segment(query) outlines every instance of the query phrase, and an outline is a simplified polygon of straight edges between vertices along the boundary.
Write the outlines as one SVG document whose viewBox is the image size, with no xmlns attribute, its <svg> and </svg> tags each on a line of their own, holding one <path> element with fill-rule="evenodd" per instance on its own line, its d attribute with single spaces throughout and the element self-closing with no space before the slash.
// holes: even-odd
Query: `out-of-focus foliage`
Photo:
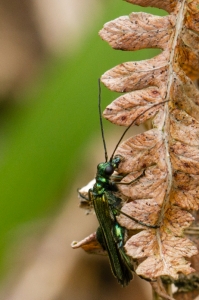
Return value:
<svg viewBox="0 0 199 300">
<path fill-rule="evenodd" d="M 108 69 L 123 61 L 140 60 L 153 55 L 149 50 L 133 53 L 112 51 L 106 43 L 101 40 L 97 33 L 101 27 L 103 23 L 120 15 L 128 15 L 132 10 L 136 11 L 140 10 L 122 1 L 107 1 L 103 16 L 99 16 L 89 32 L 85 34 L 82 45 L 74 51 L 74 56 L 53 59 L 47 63 L 38 79 L 21 94 L 19 101 L 1 112 L 0 129 L 0 193 L 1 197 L 0 206 L 0 273 L 1 277 L 5 271 L 4 257 L 6 248 L 13 237 L 15 229 L 19 226 L 46 216 L 53 213 L 60 204 L 61 195 L 65 189 L 69 189 L 72 182 L 77 174 L 87 172 L 82 168 L 81 155 L 85 151 L 87 142 L 91 136 L 100 134 L 97 101 L 98 94 L 97 85 L 97 79 Z M 103 89 L 103 106 L 115 98 L 115 94 Z M 88 154 L 92 160 L 92 153 Z M 101 148 L 102 154 L 103 159 L 103 148 Z"/>
</svg>

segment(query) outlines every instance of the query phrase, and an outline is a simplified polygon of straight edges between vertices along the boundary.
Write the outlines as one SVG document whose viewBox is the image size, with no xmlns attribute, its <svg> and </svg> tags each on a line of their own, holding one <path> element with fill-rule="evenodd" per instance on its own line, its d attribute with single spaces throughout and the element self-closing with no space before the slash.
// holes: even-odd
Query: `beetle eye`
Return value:
<svg viewBox="0 0 199 300">
<path fill-rule="evenodd" d="M 112 165 L 108 165 L 105 169 L 104 171 L 106 174 L 107 175 L 112 175 L 112 174 L 114 171 L 114 167 Z"/>
</svg>

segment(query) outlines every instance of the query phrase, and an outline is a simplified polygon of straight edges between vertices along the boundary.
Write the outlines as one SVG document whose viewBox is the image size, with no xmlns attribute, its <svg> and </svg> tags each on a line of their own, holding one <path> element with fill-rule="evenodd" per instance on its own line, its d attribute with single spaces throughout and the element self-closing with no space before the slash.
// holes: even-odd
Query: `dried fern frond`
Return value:
<svg viewBox="0 0 199 300">
<path fill-rule="evenodd" d="M 145 13 L 133 13 L 128 17 L 121 17 L 104 25 L 99 35 L 115 49 L 126 50 L 136 50 L 146 48 L 162 48 L 162 53 L 151 59 L 138 62 L 129 62 L 121 64 L 106 72 L 102 77 L 102 81 L 110 90 L 120 92 L 129 92 L 112 102 L 104 111 L 104 117 L 114 124 L 128 126 L 138 117 L 137 124 L 142 123 L 148 119 L 153 118 L 153 129 L 128 140 L 121 145 L 115 154 L 123 156 L 123 162 L 119 165 L 118 174 L 125 174 L 124 182 L 133 182 L 128 185 L 118 185 L 120 192 L 128 198 L 128 203 L 124 204 L 122 211 L 131 216 L 145 223 L 159 226 L 155 229 L 144 227 L 121 214 L 118 218 L 119 223 L 130 230 L 143 229 L 139 233 L 132 236 L 125 245 L 126 253 L 136 259 L 143 259 L 136 270 L 139 275 L 148 278 L 153 279 L 163 275 L 168 275 L 176 279 L 179 273 L 188 274 L 193 270 L 183 257 L 190 257 L 198 252 L 196 248 L 183 234 L 183 230 L 189 226 L 193 219 L 188 210 L 198 209 L 199 201 L 197 194 L 199 186 L 198 178 L 199 172 L 199 113 L 199 94 L 192 80 L 199 77 L 198 35 L 199 31 L 199 1 L 146 1 L 126 1 L 131 3 L 146 6 L 150 5 L 167 10 L 170 14 L 164 17 L 160 17 Z M 162 104 L 165 100 L 170 102 Z M 140 178 L 140 172 L 144 175 Z"/>
<path fill-rule="evenodd" d="M 197 247 L 184 234 L 184 230 L 189 227 L 193 220 L 191 212 L 199 209 L 199 93 L 192 80 L 199 78 L 199 0 L 126 0 L 127 2 L 144 6 L 152 6 L 166 10 L 170 14 L 163 17 L 156 16 L 146 13 L 133 13 L 110 22 L 106 23 L 100 33 L 101 38 L 109 43 L 111 47 L 118 50 L 133 51 L 146 48 L 158 48 L 163 51 L 154 58 L 137 62 L 132 61 L 120 64 L 106 72 L 101 78 L 106 87 L 113 91 L 125 93 L 108 105 L 104 112 L 104 117 L 116 125 L 128 126 L 134 123 L 138 125 L 149 119 L 152 119 L 152 129 L 129 139 L 120 145 L 115 154 L 123 158 L 117 171 L 123 178 L 118 186 L 120 197 L 124 200 L 122 212 L 132 217 L 131 219 L 122 214 L 116 218 L 120 225 L 128 229 L 129 233 L 125 247 L 126 253 L 138 262 L 136 273 L 142 277 L 153 280 L 165 275 L 177 280 L 179 274 L 189 274 L 194 271 L 189 262 L 184 259 L 197 254 Z M 133 221 L 133 219 L 141 221 L 140 223 Z"/>
</svg>

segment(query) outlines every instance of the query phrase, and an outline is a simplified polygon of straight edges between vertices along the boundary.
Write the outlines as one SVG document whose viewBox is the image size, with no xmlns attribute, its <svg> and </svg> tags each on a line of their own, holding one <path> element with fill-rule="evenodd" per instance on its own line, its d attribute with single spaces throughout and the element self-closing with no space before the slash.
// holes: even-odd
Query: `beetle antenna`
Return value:
<svg viewBox="0 0 199 300">
<path fill-rule="evenodd" d="M 102 118 L 101 103 L 101 90 L 100 77 L 98 80 L 98 92 L 99 90 L 98 97 L 98 107 L 99 111 L 100 125 L 102 137 L 103 144 L 104 148 L 105 158 L 105 162 L 109 161 L 108 160 L 108 157 L 106 144 L 104 134 L 103 123 Z"/>
</svg>

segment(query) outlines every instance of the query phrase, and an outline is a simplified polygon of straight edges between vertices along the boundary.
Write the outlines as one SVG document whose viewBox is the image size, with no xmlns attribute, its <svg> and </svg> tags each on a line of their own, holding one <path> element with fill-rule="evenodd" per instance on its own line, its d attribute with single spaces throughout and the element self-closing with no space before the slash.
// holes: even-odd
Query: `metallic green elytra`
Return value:
<svg viewBox="0 0 199 300">
<path fill-rule="evenodd" d="M 100 163 L 97 167 L 96 182 L 93 187 L 93 188 L 88 191 L 89 196 L 89 200 L 93 205 L 96 215 L 100 225 L 97 231 L 97 239 L 103 248 L 107 251 L 109 258 L 112 271 L 114 275 L 117 279 L 120 284 L 124 286 L 128 285 L 128 284 L 133 277 L 132 273 L 133 267 L 130 261 L 123 248 L 125 235 L 125 228 L 119 225 L 116 219 L 117 213 L 117 208 L 120 208 L 120 204 L 121 200 L 114 196 L 113 192 L 117 190 L 116 186 L 110 178 L 114 171 L 118 166 L 122 158 L 116 156 L 110 162 Z"/>
</svg>

